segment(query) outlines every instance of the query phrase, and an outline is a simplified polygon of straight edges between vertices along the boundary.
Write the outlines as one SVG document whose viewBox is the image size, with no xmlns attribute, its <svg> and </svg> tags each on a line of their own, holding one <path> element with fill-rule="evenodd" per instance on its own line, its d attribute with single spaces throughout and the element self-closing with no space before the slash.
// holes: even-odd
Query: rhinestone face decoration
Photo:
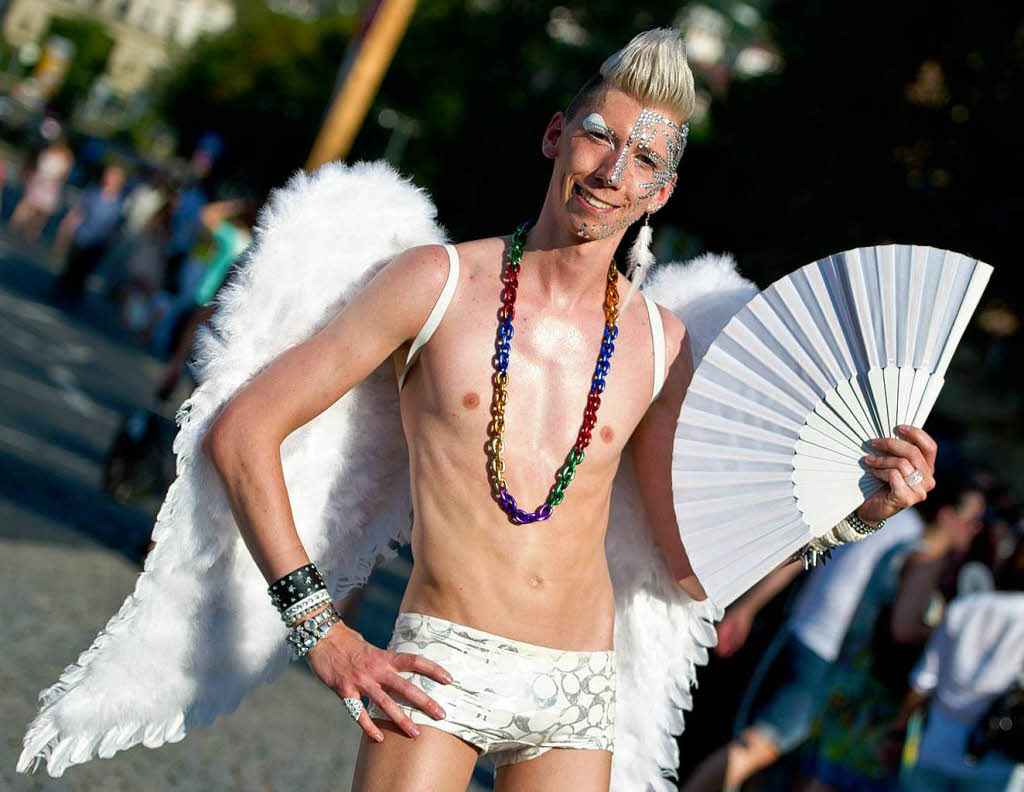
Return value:
<svg viewBox="0 0 1024 792">
<path fill-rule="evenodd" d="M 525 238 L 530 223 L 523 223 L 516 230 L 510 243 L 508 274 L 502 294 L 503 305 L 500 311 L 494 362 L 494 396 L 492 406 L 493 421 L 489 428 L 489 477 L 499 504 L 508 515 L 513 523 L 520 524 L 542 521 L 550 517 L 553 507 L 561 503 L 567 486 L 574 479 L 577 467 L 584 459 L 584 450 L 590 442 L 608 371 L 617 335 L 618 301 L 617 281 L 618 272 L 613 259 L 608 270 L 604 306 L 606 325 L 581 427 L 566 462 L 556 474 L 556 482 L 544 503 L 535 512 L 527 512 L 517 506 L 516 500 L 508 491 L 504 475 L 503 447 L 505 408 L 507 402 L 508 370 L 510 343 L 513 333 L 514 306 L 518 284 L 518 276 Z"/>
<path fill-rule="evenodd" d="M 670 183 L 681 159 L 688 135 L 688 124 L 678 125 L 668 118 L 649 108 L 644 108 L 631 129 L 627 139 L 622 145 L 612 173 L 607 180 L 609 184 L 621 184 L 634 144 L 639 155 L 648 158 L 653 168 L 650 180 L 639 184 L 638 200 L 648 200 Z M 635 218 L 626 213 L 616 221 L 609 223 L 583 222 L 577 231 L 579 237 L 587 239 L 598 239 L 607 237 L 627 227 L 637 220 L 643 214 L 639 212 Z M 606 140 L 613 150 L 620 149 L 618 137 L 599 113 L 594 112 L 586 116 L 580 126 L 589 134 Z M 662 136 L 665 140 L 665 157 L 659 150 L 657 143 Z"/>
<path fill-rule="evenodd" d="M 679 126 L 669 119 L 649 108 L 643 108 L 620 153 L 609 182 L 613 184 L 621 182 L 629 154 L 635 141 L 639 149 L 655 163 L 655 169 L 651 181 L 640 185 L 641 189 L 647 191 L 639 197 L 647 200 L 671 180 L 681 158 L 688 134 L 688 125 Z M 665 137 L 668 159 L 663 158 L 653 146 L 660 134 Z"/>
</svg>

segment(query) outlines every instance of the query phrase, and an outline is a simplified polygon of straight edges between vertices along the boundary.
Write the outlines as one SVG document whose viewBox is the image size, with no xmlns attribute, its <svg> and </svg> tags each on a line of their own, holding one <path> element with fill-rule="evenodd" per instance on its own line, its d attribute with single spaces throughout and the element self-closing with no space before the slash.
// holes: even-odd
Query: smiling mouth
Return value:
<svg viewBox="0 0 1024 792">
<path fill-rule="evenodd" d="M 603 211 L 618 208 L 616 205 L 610 204 L 599 199 L 576 182 L 573 187 L 573 192 L 583 201 L 596 209 Z"/>
</svg>

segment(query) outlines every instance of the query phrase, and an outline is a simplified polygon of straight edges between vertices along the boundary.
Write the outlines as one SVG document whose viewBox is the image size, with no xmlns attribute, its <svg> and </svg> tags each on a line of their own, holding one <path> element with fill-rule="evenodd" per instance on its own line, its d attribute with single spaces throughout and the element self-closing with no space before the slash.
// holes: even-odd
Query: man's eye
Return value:
<svg viewBox="0 0 1024 792">
<path fill-rule="evenodd" d="M 604 142 L 607 142 L 609 139 L 606 134 L 593 130 L 587 130 L 587 134 L 591 137 Z"/>
<path fill-rule="evenodd" d="M 646 155 L 640 155 L 638 158 L 642 164 L 653 169 L 657 164 L 652 158 Z"/>
</svg>

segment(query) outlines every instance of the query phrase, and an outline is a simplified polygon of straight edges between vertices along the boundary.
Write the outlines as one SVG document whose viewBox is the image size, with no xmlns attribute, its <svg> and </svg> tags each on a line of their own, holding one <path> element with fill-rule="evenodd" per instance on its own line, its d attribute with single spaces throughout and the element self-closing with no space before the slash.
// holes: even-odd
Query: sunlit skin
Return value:
<svg viewBox="0 0 1024 792">
<path fill-rule="evenodd" d="M 524 526 L 512 524 L 493 498 L 486 455 L 496 334 L 509 236 L 458 243 L 461 270 L 455 294 L 442 320 L 410 370 L 398 401 L 409 452 L 414 566 L 399 610 L 424 613 L 539 646 L 582 651 L 613 649 L 614 597 L 604 546 L 613 480 L 628 442 L 641 498 L 669 573 L 685 592 L 700 599 L 704 596 L 681 543 L 671 495 L 671 438 L 693 369 L 687 329 L 669 310 L 659 308 L 665 334 L 666 375 L 658 399 L 651 403 L 654 383 L 652 337 L 644 299 L 636 298 L 619 315 L 619 332 L 591 444 L 563 500 L 548 520 Z M 553 164 L 540 216 L 527 237 L 520 273 L 510 357 L 504 455 L 509 492 L 531 512 L 544 501 L 580 427 L 605 322 L 603 306 L 609 263 L 628 225 L 665 205 L 676 184 L 675 174 L 650 195 L 656 158 L 670 159 L 665 135 L 655 136 L 651 151 L 629 149 L 619 180 L 610 178 L 645 104 L 618 90 L 598 94 L 570 120 L 555 112 L 542 136 L 541 151 Z M 410 249 L 391 261 L 314 337 L 287 351 L 256 376 L 224 408 L 204 445 L 226 483 L 245 542 L 269 582 L 309 562 L 296 532 L 281 469 L 279 449 L 284 438 L 324 410 L 390 358 L 398 378 L 413 339 L 433 307 L 450 271 L 444 248 L 434 245 Z M 439 718 L 436 700 L 396 674 L 409 669 L 443 682 L 443 667 L 417 655 L 398 655 L 372 646 L 347 625 L 338 625 L 307 654 L 312 672 L 340 696 L 372 698 L 393 720 L 371 719 L 365 710 L 357 722 L 364 732 L 353 789 L 423 788 L 428 777 L 465 788 L 477 755 L 476 748 L 448 733 L 414 724 L 395 705 L 392 695 L 399 692 L 420 709 Z M 553 788 L 608 789 L 610 752 L 557 749 L 530 761 L 500 768 L 496 790 L 537 789 L 533 772 L 567 780 Z M 595 112 L 616 138 L 612 142 L 581 127 L 582 120 Z M 584 222 L 615 229 L 593 240 L 578 235 Z M 573 192 L 578 185 L 612 208 L 592 208 Z M 620 275 L 619 292 L 624 295 L 630 283 Z"/>
</svg>

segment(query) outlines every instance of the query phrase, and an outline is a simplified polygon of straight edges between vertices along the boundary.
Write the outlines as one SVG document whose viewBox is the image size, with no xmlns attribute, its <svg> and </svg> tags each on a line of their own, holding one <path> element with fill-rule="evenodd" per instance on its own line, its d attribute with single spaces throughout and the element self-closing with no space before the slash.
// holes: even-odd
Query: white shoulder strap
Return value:
<svg viewBox="0 0 1024 792">
<path fill-rule="evenodd" d="M 444 244 L 449 258 L 449 273 L 445 284 L 424 324 L 415 337 L 409 350 L 403 371 L 398 381 L 398 390 L 401 391 L 407 374 L 422 349 L 440 323 L 447 309 L 455 290 L 459 276 L 459 260 L 457 252 L 454 246 L 450 244 Z"/>
<path fill-rule="evenodd" d="M 656 399 L 662 387 L 665 374 L 665 341 L 663 323 L 656 303 L 645 295 L 644 296 L 649 316 L 654 350 L 654 372 L 652 402 Z"/>
</svg>

